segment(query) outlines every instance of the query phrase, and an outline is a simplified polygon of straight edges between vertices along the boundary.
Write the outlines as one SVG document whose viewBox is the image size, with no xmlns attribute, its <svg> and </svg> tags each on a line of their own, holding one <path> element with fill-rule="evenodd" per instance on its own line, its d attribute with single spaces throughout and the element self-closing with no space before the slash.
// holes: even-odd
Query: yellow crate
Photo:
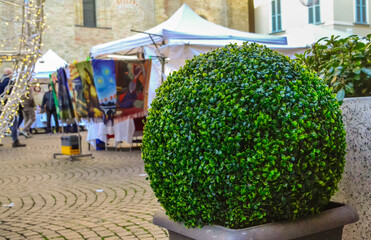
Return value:
<svg viewBox="0 0 371 240">
<path fill-rule="evenodd" d="M 70 146 L 62 146 L 62 154 L 69 155 L 76 155 L 80 153 L 79 149 L 72 149 L 72 147 Z"/>
</svg>

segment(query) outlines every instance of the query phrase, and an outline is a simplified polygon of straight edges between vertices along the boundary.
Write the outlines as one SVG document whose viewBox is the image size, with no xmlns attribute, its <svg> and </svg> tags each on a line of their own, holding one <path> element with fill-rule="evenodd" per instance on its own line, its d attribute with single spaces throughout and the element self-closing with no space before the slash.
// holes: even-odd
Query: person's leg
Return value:
<svg viewBox="0 0 371 240">
<path fill-rule="evenodd" d="M 23 109 L 18 111 L 19 117 L 17 125 L 17 128 L 19 128 L 22 123 L 24 118 L 23 115 Z"/>
<path fill-rule="evenodd" d="M 27 108 L 23 110 L 24 115 L 24 119 L 25 123 L 23 130 L 24 131 L 27 133 L 29 133 L 32 125 L 36 119 L 34 109 L 32 108 Z"/>
<path fill-rule="evenodd" d="M 59 131 L 59 123 L 57 113 L 55 109 L 53 112 L 54 123 L 55 121 L 56 133 L 60 132 Z"/>
<path fill-rule="evenodd" d="M 65 133 L 71 133 L 72 131 L 72 129 L 71 124 L 66 123 L 68 124 L 66 124 Z M 63 126 L 62 127 L 63 129 Z"/>
<path fill-rule="evenodd" d="M 22 124 L 18 123 L 18 133 L 21 135 L 25 136 L 27 138 L 29 137 L 26 131 L 25 130 L 26 125 L 28 120 L 27 111 L 26 113 L 25 109 L 23 109 L 18 112 L 21 112 L 24 119 L 24 125 L 23 130 L 20 129 L 20 125 Z"/>
<path fill-rule="evenodd" d="M 15 116 L 13 121 L 13 125 L 10 127 L 12 139 L 13 139 L 13 143 L 17 142 L 18 140 L 18 131 L 17 133 L 18 127 L 18 117 Z"/>
<path fill-rule="evenodd" d="M 32 122 L 30 125 L 28 132 L 30 137 L 31 135 L 31 129 L 32 125 L 36 122 L 36 114 L 34 108 L 32 108 L 31 110 L 30 108 L 30 112 L 29 115 L 30 113 L 30 118 Z"/>
<path fill-rule="evenodd" d="M 3 146 L 2 142 L 1 144 L 0 142 L 0 146 Z M 0 109 L 0 116 L 2 112 Z M 1 106 L 1 105 L 0 104 L 0 106 Z"/>
<path fill-rule="evenodd" d="M 26 131 L 26 127 L 28 122 L 30 119 L 29 115 L 28 114 L 27 109 L 23 109 L 22 111 L 24 119 L 24 124 L 23 131 Z"/>
<path fill-rule="evenodd" d="M 2 142 L 1 144 L 0 142 L 0 146 L 3 146 Z M 1 111 L 0 109 L 0 116 L 2 112 Z M 0 104 L 0 106 L 1 106 L 1 105 Z"/>
<path fill-rule="evenodd" d="M 12 146 L 13 148 L 18 147 L 23 147 L 27 146 L 25 144 L 21 144 L 18 139 L 18 120 L 16 116 L 15 118 L 13 124 L 11 127 L 11 135 L 13 139 L 13 143 Z"/>
<path fill-rule="evenodd" d="M 47 110 L 46 109 L 47 119 L 47 131 L 45 132 L 50 133 L 51 133 L 51 112 Z"/>
</svg>

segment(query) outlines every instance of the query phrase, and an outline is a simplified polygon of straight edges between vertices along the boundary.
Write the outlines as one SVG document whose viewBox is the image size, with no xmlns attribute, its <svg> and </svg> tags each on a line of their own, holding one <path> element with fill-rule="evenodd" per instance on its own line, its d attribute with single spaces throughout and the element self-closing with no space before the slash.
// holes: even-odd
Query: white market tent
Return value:
<svg viewBox="0 0 371 240">
<path fill-rule="evenodd" d="M 35 65 L 34 74 L 34 78 L 39 79 L 45 79 L 43 78 L 49 79 L 49 75 L 54 72 L 59 68 L 65 66 L 66 66 L 67 62 L 55 53 L 53 50 L 49 49 L 40 59 L 38 59 Z"/>
<path fill-rule="evenodd" d="M 169 73 L 184 65 L 185 61 L 201 53 L 207 52 L 230 43 L 236 43 L 240 44 L 245 41 L 267 44 L 276 46 L 287 44 L 286 37 L 280 36 L 271 36 L 240 31 L 221 26 L 206 20 L 197 14 L 184 3 L 168 20 L 152 28 L 140 33 L 118 40 L 94 46 L 91 49 L 91 57 L 96 58 L 112 58 L 112 54 L 119 55 L 135 55 L 139 52 L 144 52 L 144 57 L 152 59 L 152 66 L 148 98 L 149 106 L 155 95 L 155 89 L 159 86 Z"/>
<path fill-rule="evenodd" d="M 268 44 L 286 44 L 286 38 L 244 32 L 224 27 L 208 21 L 197 14 L 184 3 L 168 20 L 152 28 L 145 31 L 126 38 L 94 46 L 91 49 L 91 56 L 96 57 L 107 54 L 118 53 L 125 53 L 124 50 L 134 50 L 140 47 L 156 44 L 161 44 L 164 40 L 166 45 L 172 40 L 235 40 L 256 42 Z"/>
</svg>

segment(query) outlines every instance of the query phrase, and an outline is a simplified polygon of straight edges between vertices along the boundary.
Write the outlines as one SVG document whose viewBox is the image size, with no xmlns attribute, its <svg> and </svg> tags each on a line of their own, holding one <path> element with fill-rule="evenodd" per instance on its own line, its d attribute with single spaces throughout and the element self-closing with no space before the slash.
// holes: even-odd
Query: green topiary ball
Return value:
<svg viewBox="0 0 371 240">
<path fill-rule="evenodd" d="M 314 73 L 287 57 L 260 45 L 246 43 L 242 46 L 231 45 L 198 56 L 187 62 L 185 66 L 171 75 L 158 90 L 148 115 L 144 133 L 142 154 L 153 191 L 171 219 L 191 227 L 216 224 L 232 228 L 242 228 L 281 220 L 298 218 L 319 212 L 329 201 L 335 190 L 343 172 L 346 143 L 341 114 L 338 103 L 327 86 Z"/>
</svg>

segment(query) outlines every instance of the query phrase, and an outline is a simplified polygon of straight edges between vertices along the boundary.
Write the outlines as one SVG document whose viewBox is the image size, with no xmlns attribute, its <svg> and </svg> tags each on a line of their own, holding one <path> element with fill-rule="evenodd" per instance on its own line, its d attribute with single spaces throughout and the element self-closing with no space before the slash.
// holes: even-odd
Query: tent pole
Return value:
<svg viewBox="0 0 371 240">
<path fill-rule="evenodd" d="M 163 78 L 164 78 L 163 74 L 164 76 L 165 68 L 165 57 L 161 56 L 160 55 L 160 59 L 162 67 L 161 82 L 162 85 L 164 80 Z"/>
</svg>

